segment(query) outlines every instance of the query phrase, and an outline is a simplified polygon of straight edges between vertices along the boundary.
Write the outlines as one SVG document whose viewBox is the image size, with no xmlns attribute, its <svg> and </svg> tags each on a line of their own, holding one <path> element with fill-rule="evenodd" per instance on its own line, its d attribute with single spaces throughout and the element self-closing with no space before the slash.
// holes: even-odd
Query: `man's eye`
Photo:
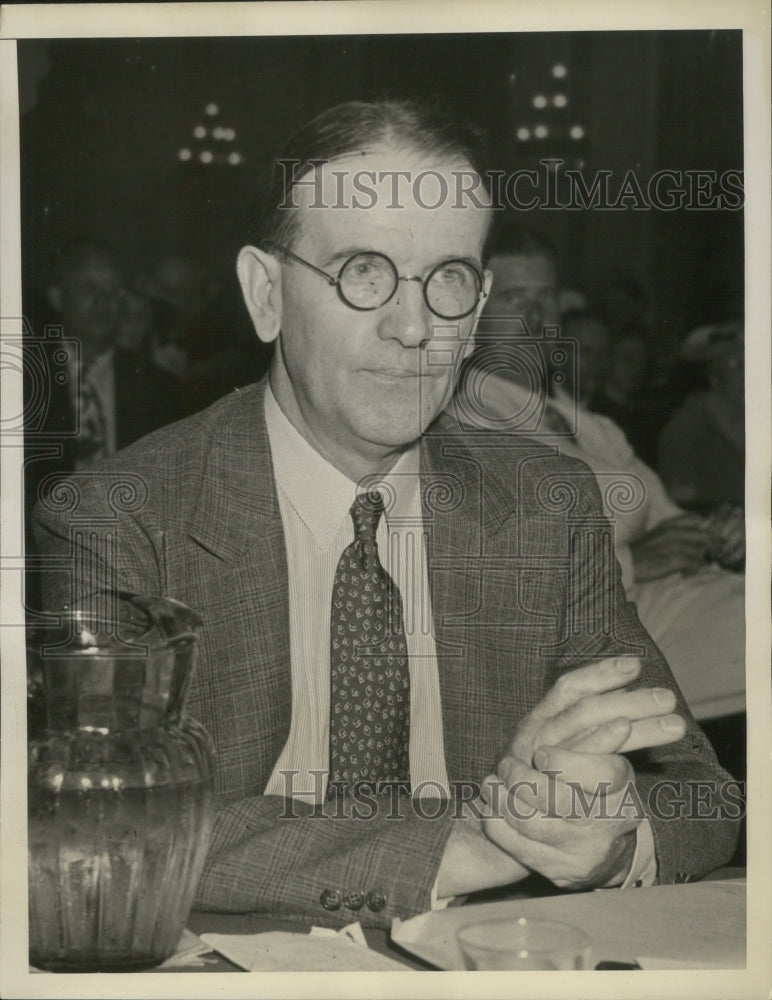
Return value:
<svg viewBox="0 0 772 1000">
<path fill-rule="evenodd" d="M 476 284 L 476 280 L 475 275 L 471 268 L 458 264 L 453 264 L 446 267 L 441 267 L 435 274 L 435 280 L 439 281 L 444 287 L 455 287 L 461 289 L 473 288 Z"/>
<path fill-rule="evenodd" d="M 357 282 L 380 281 L 386 275 L 388 270 L 384 261 L 377 257 L 364 255 L 350 261 L 344 269 L 343 274 L 344 279 L 352 280 Z"/>
</svg>

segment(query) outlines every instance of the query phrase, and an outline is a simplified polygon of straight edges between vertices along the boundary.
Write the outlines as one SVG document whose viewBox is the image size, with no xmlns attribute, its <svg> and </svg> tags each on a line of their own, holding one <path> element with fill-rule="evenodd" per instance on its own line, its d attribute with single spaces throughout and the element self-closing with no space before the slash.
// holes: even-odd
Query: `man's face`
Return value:
<svg viewBox="0 0 772 1000">
<path fill-rule="evenodd" d="M 551 259 L 542 255 L 519 255 L 501 254 L 492 257 L 489 266 L 493 276 L 493 287 L 485 306 L 485 317 L 500 317 L 521 318 L 526 325 L 528 333 L 532 336 L 540 336 L 543 325 L 557 325 L 560 320 L 560 315 L 556 269 Z"/>
<path fill-rule="evenodd" d="M 57 303 L 62 314 L 66 334 L 80 339 L 84 350 L 93 353 L 106 349 L 114 343 L 123 306 L 124 288 L 122 276 L 109 257 L 96 251 L 73 262 L 65 269 L 58 287 Z"/>
<path fill-rule="evenodd" d="M 564 337 L 577 341 L 577 353 L 580 397 L 584 403 L 596 392 L 601 389 L 607 377 L 610 360 L 610 342 L 607 330 L 601 322 L 591 317 L 583 317 L 566 324 L 563 330 Z"/>
<path fill-rule="evenodd" d="M 428 309 L 420 281 L 400 282 L 392 299 L 372 312 L 351 309 L 325 280 L 304 266 L 280 257 L 282 288 L 281 333 L 271 375 L 272 387 L 284 412 L 318 451 L 345 471 L 370 463 L 376 465 L 417 438 L 449 402 L 461 357 L 470 351 L 476 313 L 459 320 L 443 320 Z M 452 208 L 454 196 L 439 199 L 436 177 L 421 184 L 416 202 L 410 178 L 399 180 L 398 197 L 394 199 L 392 174 L 375 184 L 370 173 L 365 182 L 376 191 L 371 208 L 351 208 L 352 197 L 367 205 L 372 200 L 353 187 L 358 171 L 380 172 L 437 170 L 446 178 L 449 192 L 454 192 L 452 170 L 470 169 L 464 162 L 437 162 L 413 151 L 384 148 L 340 159 L 322 168 L 326 205 L 343 204 L 343 208 L 311 209 L 314 191 L 302 186 L 296 194 L 299 227 L 290 249 L 334 277 L 348 257 L 360 251 L 376 251 L 391 258 L 400 276 L 427 276 L 434 266 L 450 258 L 465 258 L 482 270 L 481 255 L 490 213 L 477 207 Z"/>
</svg>

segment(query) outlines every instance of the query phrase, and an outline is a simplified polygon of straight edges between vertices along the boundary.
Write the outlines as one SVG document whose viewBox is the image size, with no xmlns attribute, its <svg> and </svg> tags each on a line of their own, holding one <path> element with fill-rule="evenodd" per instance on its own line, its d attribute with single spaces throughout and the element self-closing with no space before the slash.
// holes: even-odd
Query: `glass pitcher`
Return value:
<svg viewBox="0 0 772 1000">
<path fill-rule="evenodd" d="M 92 598 L 88 604 L 63 611 L 55 628 L 38 629 L 28 636 L 29 719 L 28 764 L 29 954 L 30 964 L 53 971 L 115 971 L 148 968 L 163 961 L 174 951 L 187 918 L 205 858 L 214 812 L 214 757 L 210 738 L 199 724 L 182 713 L 195 659 L 199 615 L 178 601 L 110 592 Z"/>
</svg>

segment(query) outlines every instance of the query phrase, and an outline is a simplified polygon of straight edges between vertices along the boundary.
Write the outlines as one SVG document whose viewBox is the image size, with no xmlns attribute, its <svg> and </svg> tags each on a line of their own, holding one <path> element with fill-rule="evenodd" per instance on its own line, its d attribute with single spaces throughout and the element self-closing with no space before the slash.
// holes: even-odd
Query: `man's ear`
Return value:
<svg viewBox="0 0 772 1000">
<path fill-rule="evenodd" d="M 46 296 L 51 306 L 58 312 L 62 312 L 62 290 L 60 285 L 56 284 L 50 284 L 46 290 Z"/>
<path fill-rule="evenodd" d="M 267 344 L 277 339 L 280 331 L 282 315 L 281 266 L 276 258 L 253 246 L 246 246 L 240 250 L 237 261 L 237 272 L 245 302 L 254 326 L 259 338 Z"/>
<path fill-rule="evenodd" d="M 493 284 L 493 271 L 485 269 L 483 273 L 483 291 L 475 311 L 471 330 L 464 347 L 463 354 L 465 360 L 472 352 L 475 346 L 475 335 L 480 316 L 484 309 Z"/>
</svg>

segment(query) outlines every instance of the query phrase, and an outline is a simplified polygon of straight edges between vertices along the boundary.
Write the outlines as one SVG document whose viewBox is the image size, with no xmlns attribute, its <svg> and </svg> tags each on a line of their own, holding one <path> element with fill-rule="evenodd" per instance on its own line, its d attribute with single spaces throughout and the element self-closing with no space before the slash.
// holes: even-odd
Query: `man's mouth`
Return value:
<svg viewBox="0 0 772 1000">
<path fill-rule="evenodd" d="M 385 378 L 402 379 L 412 379 L 424 377 L 428 377 L 430 373 L 421 371 L 392 368 L 380 368 L 378 369 L 365 369 L 371 374 Z"/>
</svg>

